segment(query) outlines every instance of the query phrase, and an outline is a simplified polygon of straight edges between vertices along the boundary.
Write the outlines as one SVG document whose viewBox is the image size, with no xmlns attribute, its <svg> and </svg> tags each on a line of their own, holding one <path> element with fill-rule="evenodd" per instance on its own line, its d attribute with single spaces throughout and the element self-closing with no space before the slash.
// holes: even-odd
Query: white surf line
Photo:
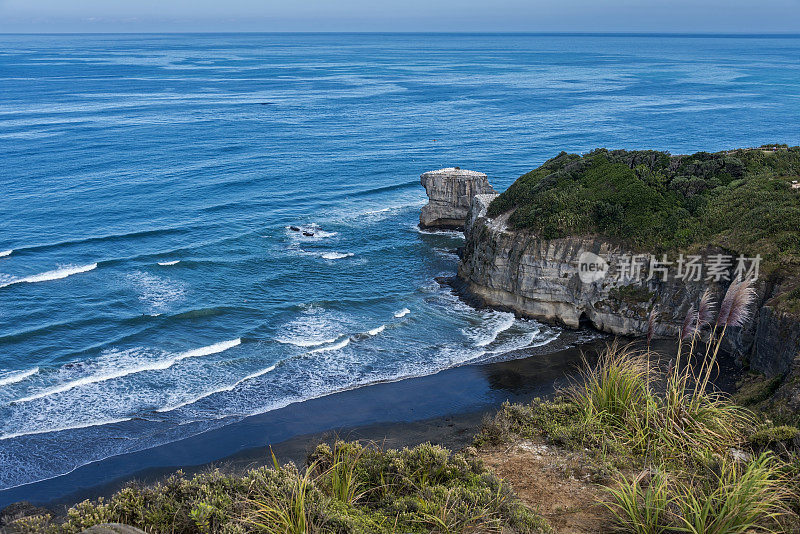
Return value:
<svg viewBox="0 0 800 534">
<path fill-rule="evenodd" d="M 385 324 L 373 329 L 372 329 L 367 332 L 370 336 L 374 336 L 380 333 L 385 330 L 386 326 Z"/>
<path fill-rule="evenodd" d="M 536 337 L 539 334 L 535 334 L 533 339 L 531 339 L 528 343 L 518 347 L 507 348 L 501 347 L 495 350 L 487 351 L 488 354 L 506 354 L 506 353 L 540 347 L 548 344 L 559 338 L 560 334 L 558 331 L 555 335 L 536 341 Z"/>
<path fill-rule="evenodd" d="M 202 394 L 195 398 L 181 403 L 160 408 L 155 411 L 160 412 L 167 412 L 175 410 L 188 405 L 193 404 L 205 398 L 215 394 L 224 392 L 231 391 L 241 384 L 245 382 L 266 374 L 274 370 L 277 364 L 274 364 L 264 369 L 251 374 L 239 380 L 232 385 L 219 388 Z"/>
<path fill-rule="evenodd" d="M 71 390 L 83 386 L 115 379 L 142 372 L 168 369 L 176 363 L 184 359 L 219 353 L 241 344 L 241 337 L 237 339 L 223 342 L 181 353 L 174 357 L 133 368 L 124 369 L 106 374 L 88 376 L 40 392 L 11 402 L 15 404 L 28 402 Z"/>
<path fill-rule="evenodd" d="M 333 345 L 320 347 L 312 350 L 307 353 L 310 354 L 325 351 L 338 350 L 346 346 L 350 343 L 350 337 L 347 337 L 342 341 Z"/>
<path fill-rule="evenodd" d="M 410 313 L 410 310 L 407 308 L 403 308 L 403 309 L 394 313 L 394 317 L 397 318 L 401 318 Z"/>
<path fill-rule="evenodd" d="M 276 341 L 283 344 L 290 344 L 295 346 L 304 348 L 309 347 L 313 347 L 326 344 L 332 343 L 336 341 L 338 337 L 328 339 L 320 340 L 291 340 L 275 338 L 275 342 Z"/>
<path fill-rule="evenodd" d="M 341 259 L 354 256 L 355 255 L 351 253 L 328 252 L 321 254 L 322 259 L 332 260 Z"/>
<path fill-rule="evenodd" d="M 370 215 L 388 212 L 392 210 L 392 209 L 396 209 L 403 206 L 396 207 L 392 206 L 393 207 L 387 207 L 379 209 L 367 211 L 363 212 L 362 215 Z"/>
<path fill-rule="evenodd" d="M 484 347 L 494 342 L 500 334 L 513 326 L 516 320 L 513 314 L 509 314 L 500 318 L 503 320 L 489 335 L 474 344 L 478 347 Z"/>
<path fill-rule="evenodd" d="M 9 250 L 0 251 L 0 257 L 6 257 L 12 254 L 13 253 L 13 249 L 9 249 Z"/>
<path fill-rule="evenodd" d="M 32 283 L 55 280 L 65 278 L 72 275 L 87 272 L 96 269 L 98 264 L 94 263 L 88 265 L 63 268 L 45 272 L 38 274 L 12 280 L 2 284 L 0 288 L 21 283 Z"/>
<path fill-rule="evenodd" d="M 117 419 L 113 419 L 88 423 L 79 424 L 49 429 L 43 429 L 24 432 L 26 431 L 2 435 L 0 435 L 0 440 L 10 439 L 24 436 L 44 434 L 64 431 L 69 430 L 81 429 L 118 423 L 132 420 L 134 418 L 121 418 Z"/>
<path fill-rule="evenodd" d="M 10 373 L 0 378 L 0 386 L 3 386 L 12 384 L 17 383 L 39 372 L 39 367 L 37 367 L 24 371 L 19 371 Z"/>
<path fill-rule="evenodd" d="M 163 266 L 169 266 L 178 264 L 181 261 L 179 260 L 174 260 L 172 261 L 158 262 L 158 265 Z"/>
</svg>

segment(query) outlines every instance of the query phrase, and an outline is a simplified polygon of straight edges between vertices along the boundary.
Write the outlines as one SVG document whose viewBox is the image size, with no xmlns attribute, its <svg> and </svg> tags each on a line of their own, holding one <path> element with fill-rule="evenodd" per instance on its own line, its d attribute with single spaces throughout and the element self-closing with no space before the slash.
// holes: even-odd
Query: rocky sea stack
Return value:
<svg viewBox="0 0 800 534">
<path fill-rule="evenodd" d="M 427 172 L 421 175 L 421 183 L 425 188 L 430 202 L 423 207 L 420 216 L 420 228 L 463 230 L 473 197 L 478 194 L 495 193 L 484 173 L 452 167 Z"/>
</svg>

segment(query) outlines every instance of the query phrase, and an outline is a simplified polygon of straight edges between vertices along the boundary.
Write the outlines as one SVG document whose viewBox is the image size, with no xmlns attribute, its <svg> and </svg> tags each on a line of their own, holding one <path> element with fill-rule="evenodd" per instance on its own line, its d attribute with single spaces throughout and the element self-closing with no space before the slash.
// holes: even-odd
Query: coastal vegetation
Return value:
<svg viewBox="0 0 800 534">
<path fill-rule="evenodd" d="M 70 509 L 65 519 L 55 520 L 47 515 L 24 518 L 13 524 L 14 532 L 73 534 L 98 524 L 119 522 L 138 527 L 149 533 L 226 533 L 231 534 L 251 532 L 282 534 L 327 533 L 499 532 L 536 534 L 551 531 L 543 519 L 520 502 L 508 485 L 489 472 L 474 455 L 453 453 L 443 448 L 426 444 L 401 450 L 383 450 L 373 445 L 339 441 L 332 445 L 322 444 L 309 456 L 308 463 L 301 471 L 292 464 L 281 466 L 274 455 L 272 465 L 251 470 L 243 476 L 228 475 L 215 471 L 188 478 L 178 473 L 154 487 L 129 486 L 106 500 L 85 501 Z"/>
<path fill-rule="evenodd" d="M 800 147 L 770 145 L 755 149 L 673 156 L 665 152 L 597 149 L 584 155 L 561 153 L 518 179 L 490 205 L 488 214 L 493 217 L 510 211 L 509 224 L 514 228 L 531 230 L 546 239 L 585 234 L 599 234 L 653 253 L 715 245 L 748 256 L 763 255 L 766 268 L 794 272 L 800 264 L 800 190 L 790 187 L 800 174 Z"/>
<path fill-rule="evenodd" d="M 654 368 L 649 350 L 611 344 L 594 365 L 587 365 L 579 381 L 560 398 L 523 405 L 505 405 L 476 438 L 476 445 L 503 443 L 520 439 L 541 440 L 563 448 L 588 452 L 588 460 L 607 492 L 604 503 L 619 531 L 640 534 L 679 532 L 727 534 L 751 532 L 795 532 L 797 523 L 800 458 L 794 445 L 799 429 L 790 425 L 775 425 L 763 415 L 739 406 L 729 397 L 709 386 L 722 339 L 728 329 L 740 327 L 747 317 L 753 292 L 747 281 L 731 285 L 713 321 L 714 304 L 707 296 L 687 317 L 675 357 L 664 372 Z M 752 391 L 752 399 L 759 400 L 763 394 Z"/>
</svg>

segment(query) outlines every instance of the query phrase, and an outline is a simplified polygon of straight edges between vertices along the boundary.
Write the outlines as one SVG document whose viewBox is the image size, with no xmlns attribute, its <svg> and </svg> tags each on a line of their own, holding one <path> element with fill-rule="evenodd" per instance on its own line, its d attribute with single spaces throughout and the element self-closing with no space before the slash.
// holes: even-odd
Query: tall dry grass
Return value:
<svg viewBox="0 0 800 534">
<path fill-rule="evenodd" d="M 597 365 L 589 368 L 574 397 L 590 418 L 611 422 L 610 430 L 658 466 L 635 477 L 621 477 L 617 485 L 608 489 L 611 499 L 605 503 L 622 531 L 640 534 L 655 534 L 665 532 L 686 532 L 694 534 L 743 534 L 747 532 L 769 532 L 778 518 L 788 513 L 785 503 L 790 494 L 778 460 L 768 453 L 744 463 L 731 457 L 731 449 L 742 442 L 746 431 L 754 422 L 751 413 L 734 405 L 727 396 L 715 390 L 712 383 L 724 337 L 730 328 L 741 327 L 749 317 L 755 294 L 750 280 L 732 282 L 714 318 L 716 306 L 710 291 L 704 292 L 697 306 L 691 306 L 681 326 L 676 356 L 667 373 L 664 395 L 652 395 L 652 375 L 647 364 L 652 355 L 648 351 L 637 352 L 630 348 L 611 345 L 601 357 Z M 698 476 L 690 471 L 700 456 L 719 463 L 715 469 Z M 698 354 L 694 350 L 705 343 Z"/>
</svg>

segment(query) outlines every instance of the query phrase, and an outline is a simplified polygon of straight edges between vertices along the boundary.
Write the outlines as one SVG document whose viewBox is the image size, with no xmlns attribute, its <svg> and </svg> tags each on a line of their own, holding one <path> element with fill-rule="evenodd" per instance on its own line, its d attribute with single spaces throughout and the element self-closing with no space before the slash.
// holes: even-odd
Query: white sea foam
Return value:
<svg viewBox="0 0 800 534">
<path fill-rule="evenodd" d="M 413 225 L 413 229 L 420 234 L 431 235 L 446 236 L 446 237 L 463 239 L 465 237 L 463 232 L 458 230 L 434 229 L 429 230 L 427 229 L 423 229 L 416 225 Z"/>
<path fill-rule="evenodd" d="M 73 430 L 118 423 L 132 420 L 132 418 L 118 418 L 113 419 L 67 425 L 59 427 L 20 432 L 2 435 L 0 435 L 0 440 L 4 440 L 24 436 L 51 433 L 69 430 Z"/>
<path fill-rule="evenodd" d="M 449 259 L 456 260 L 456 262 L 459 258 L 458 254 L 452 250 L 439 248 L 433 248 L 434 252 L 440 256 Z"/>
<path fill-rule="evenodd" d="M 515 317 L 513 313 L 505 312 L 492 312 L 492 314 L 486 323 L 477 328 L 464 330 L 466 334 L 473 339 L 477 347 L 484 347 L 494 342 L 497 338 L 499 334 L 514 326 L 515 322 Z"/>
<path fill-rule="evenodd" d="M 327 351 L 338 350 L 346 346 L 350 343 L 350 337 L 344 339 L 338 343 L 332 345 L 324 346 L 309 351 L 309 354 L 318 352 Z"/>
<path fill-rule="evenodd" d="M 1 284 L 0 287 L 4 287 L 21 283 L 32 283 L 55 280 L 65 278 L 72 275 L 87 272 L 97 268 L 97 263 L 87 265 L 63 267 L 55 270 L 45 272 L 38 274 L 20 278 L 14 278 Z"/>
<path fill-rule="evenodd" d="M 141 271 L 135 271 L 126 275 L 127 280 L 132 284 L 134 290 L 138 292 L 138 297 L 141 302 L 157 311 L 163 310 L 171 305 L 184 299 L 186 291 L 182 284 L 165 277 L 160 277 L 153 274 Z"/>
<path fill-rule="evenodd" d="M 207 392 L 189 400 L 183 401 L 177 404 L 166 406 L 155 410 L 158 412 L 169 412 L 197 402 L 203 399 L 216 394 L 231 391 L 241 384 L 245 382 L 263 375 L 272 371 L 276 368 L 276 364 L 251 374 L 243 378 L 228 386 L 224 386 Z"/>
<path fill-rule="evenodd" d="M 321 257 L 325 259 L 332 260 L 340 259 L 353 256 L 355 254 L 351 253 L 328 252 L 322 254 Z"/>
<path fill-rule="evenodd" d="M 338 233 L 333 231 L 326 231 L 321 229 L 315 222 L 309 225 L 298 226 L 299 230 L 300 231 L 294 230 L 287 226 L 287 232 L 290 236 L 302 239 L 321 239 L 334 237 L 338 235 Z M 304 233 L 309 233 L 314 235 L 304 235 Z"/>
<path fill-rule="evenodd" d="M 542 338 L 540 338 L 533 334 L 527 334 L 503 344 L 497 348 L 488 352 L 489 354 L 500 355 L 516 351 L 540 347 L 548 344 L 554 341 L 559 337 L 559 333 Z"/>
<path fill-rule="evenodd" d="M 28 370 L 13 372 L 5 374 L 0 377 L 0 386 L 3 386 L 20 382 L 25 379 L 39 372 L 39 366 Z"/>
<path fill-rule="evenodd" d="M 355 219 L 361 219 L 368 223 L 372 223 L 381 221 L 398 212 L 412 208 L 419 208 L 427 203 L 427 199 L 424 200 L 420 199 L 419 201 L 394 203 L 391 205 L 379 207 L 363 211 L 353 211 L 349 209 L 339 213 L 336 219 L 342 221 L 349 221 Z"/>
<path fill-rule="evenodd" d="M 222 352 L 241 344 L 241 338 L 222 342 L 185 352 L 178 356 L 177 361 L 187 358 L 203 356 Z"/>
<path fill-rule="evenodd" d="M 315 229 L 314 231 L 313 229 L 314 234 L 313 238 L 327 238 L 336 236 L 339 233 L 330 231 L 324 231 L 319 229 Z"/>
<path fill-rule="evenodd" d="M 378 327 L 373 329 L 372 329 L 367 332 L 369 335 L 374 336 L 384 331 L 386 327 L 386 325 L 382 325 Z"/>
<path fill-rule="evenodd" d="M 79 387 L 121 378 L 133 374 L 149 371 L 166 370 L 182 360 L 188 358 L 204 356 L 221 352 L 241 344 L 241 339 L 235 339 L 184 352 L 162 360 L 151 362 L 134 367 L 126 368 L 108 372 L 86 376 L 39 392 L 29 396 L 18 399 L 14 402 L 18 404 L 28 402 L 72 390 Z"/>
<path fill-rule="evenodd" d="M 300 347 L 312 347 L 335 342 L 339 338 L 337 337 L 326 339 L 296 339 L 276 338 L 274 339 L 280 343 L 294 345 Z"/>
<path fill-rule="evenodd" d="M 279 342 L 305 348 L 329 344 L 334 342 L 342 336 L 347 330 L 345 325 L 347 318 L 339 313 L 313 305 L 303 305 L 303 311 L 299 316 L 281 326 L 279 334 L 274 339 Z"/>
<path fill-rule="evenodd" d="M 534 342 L 537 337 L 537 332 L 528 332 L 501 343 L 495 348 L 489 351 L 490 354 L 503 354 L 509 352 L 533 347 L 535 344 Z"/>
<path fill-rule="evenodd" d="M 401 318 L 410 313 L 410 310 L 407 308 L 403 308 L 403 309 L 394 313 L 394 317 L 397 318 Z"/>
<path fill-rule="evenodd" d="M 177 264 L 181 261 L 179 260 L 172 260 L 174 261 L 158 262 L 158 265 L 165 266 L 169 266 Z"/>
<path fill-rule="evenodd" d="M 13 252 L 12 248 L 8 250 L 0 251 L 0 257 L 5 257 L 11 255 Z"/>
</svg>

